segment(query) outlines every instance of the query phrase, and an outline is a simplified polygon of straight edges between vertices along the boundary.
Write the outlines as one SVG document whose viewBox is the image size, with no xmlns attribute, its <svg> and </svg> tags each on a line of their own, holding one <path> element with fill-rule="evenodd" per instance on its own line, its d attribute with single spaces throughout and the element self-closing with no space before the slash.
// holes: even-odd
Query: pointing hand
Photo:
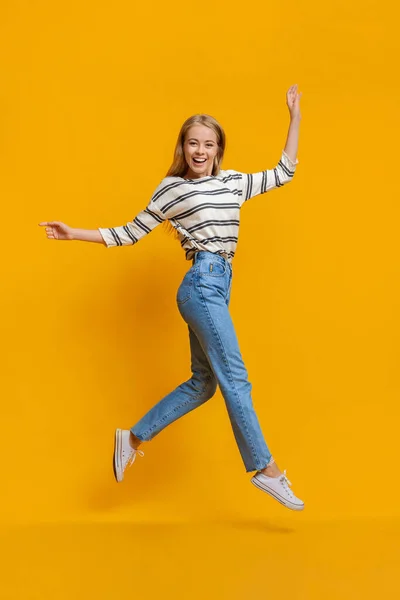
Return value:
<svg viewBox="0 0 400 600">
<path fill-rule="evenodd" d="M 73 240 L 72 230 L 69 226 L 61 222 L 57 221 L 52 221 L 50 222 L 43 222 L 39 223 L 39 226 L 45 226 L 46 230 L 47 238 L 49 239 L 64 240 Z"/>
</svg>

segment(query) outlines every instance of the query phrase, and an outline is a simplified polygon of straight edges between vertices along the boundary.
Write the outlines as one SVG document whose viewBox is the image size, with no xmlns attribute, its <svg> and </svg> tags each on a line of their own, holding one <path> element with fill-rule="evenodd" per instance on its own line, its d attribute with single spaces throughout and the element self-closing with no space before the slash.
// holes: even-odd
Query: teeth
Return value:
<svg viewBox="0 0 400 600">
<path fill-rule="evenodd" d="M 196 162 L 201 163 L 206 162 L 206 159 L 193 159 L 195 163 Z"/>
</svg>

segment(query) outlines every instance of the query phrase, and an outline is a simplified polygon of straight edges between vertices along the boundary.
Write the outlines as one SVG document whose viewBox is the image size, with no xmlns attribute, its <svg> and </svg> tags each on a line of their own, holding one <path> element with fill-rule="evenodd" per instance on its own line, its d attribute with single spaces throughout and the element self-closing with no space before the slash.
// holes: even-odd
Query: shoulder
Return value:
<svg viewBox="0 0 400 600">
<path fill-rule="evenodd" d="M 164 178 L 163 178 L 157 187 L 156 190 L 165 188 L 170 186 L 173 184 L 179 184 L 184 182 L 185 181 L 183 178 L 175 176 L 168 176 Z"/>
<path fill-rule="evenodd" d="M 222 182 L 225 183 L 232 181 L 234 182 L 242 179 L 243 175 L 241 172 L 231 169 L 227 169 L 229 170 L 221 170 L 217 176 L 215 177 L 218 179 Z"/>
<path fill-rule="evenodd" d="M 185 181 L 183 178 L 174 176 L 168 176 L 163 179 L 156 188 L 153 193 L 151 200 L 153 203 L 160 199 L 164 200 L 169 197 L 172 191 L 176 188 L 180 187 Z"/>
<path fill-rule="evenodd" d="M 232 169 L 228 169 L 226 170 L 220 170 L 220 171 L 216 177 L 220 178 L 221 177 L 225 177 L 230 175 L 239 174 L 241 173 L 237 171 Z"/>
</svg>

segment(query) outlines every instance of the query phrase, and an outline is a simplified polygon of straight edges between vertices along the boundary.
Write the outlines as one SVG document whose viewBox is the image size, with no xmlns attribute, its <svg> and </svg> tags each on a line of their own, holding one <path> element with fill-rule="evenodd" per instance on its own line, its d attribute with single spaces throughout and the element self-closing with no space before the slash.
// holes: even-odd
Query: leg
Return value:
<svg viewBox="0 0 400 600">
<path fill-rule="evenodd" d="M 240 351 L 233 323 L 228 309 L 230 284 L 232 273 L 221 258 L 216 258 L 208 253 L 203 253 L 196 261 L 196 271 L 190 283 L 191 287 L 189 299 L 180 305 L 181 314 L 195 333 L 213 370 L 225 401 L 235 438 L 247 472 L 264 469 L 273 460 L 270 452 L 264 440 L 251 398 L 251 385 Z"/>
<path fill-rule="evenodd" d="M 131 445 L 136 448 L 141 441 L 149 441 L 163 429 L 174 421 L 203 404 L 215 394 L 217 383 L 209 364 L 208 360 L 203 351 L 196 336 L 189 326 L 189 335 L 191 354 L 191 361 L 192 377 L 187 381 L 183 383 L 157 403 L 138 423 L 131 428 Z"/>
</svg>

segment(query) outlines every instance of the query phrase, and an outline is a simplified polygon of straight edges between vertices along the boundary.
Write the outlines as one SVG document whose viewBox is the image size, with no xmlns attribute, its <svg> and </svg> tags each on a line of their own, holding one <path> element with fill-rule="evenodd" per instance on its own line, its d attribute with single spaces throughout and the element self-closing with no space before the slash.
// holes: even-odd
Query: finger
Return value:
<svg viewBox="0 0 400 600">
<path fill-rule="evenodd" d="M 37 225 L 41 226 L 47 226 L 48 224 L 48 222 L 42 222 Z"/>
</svg>

